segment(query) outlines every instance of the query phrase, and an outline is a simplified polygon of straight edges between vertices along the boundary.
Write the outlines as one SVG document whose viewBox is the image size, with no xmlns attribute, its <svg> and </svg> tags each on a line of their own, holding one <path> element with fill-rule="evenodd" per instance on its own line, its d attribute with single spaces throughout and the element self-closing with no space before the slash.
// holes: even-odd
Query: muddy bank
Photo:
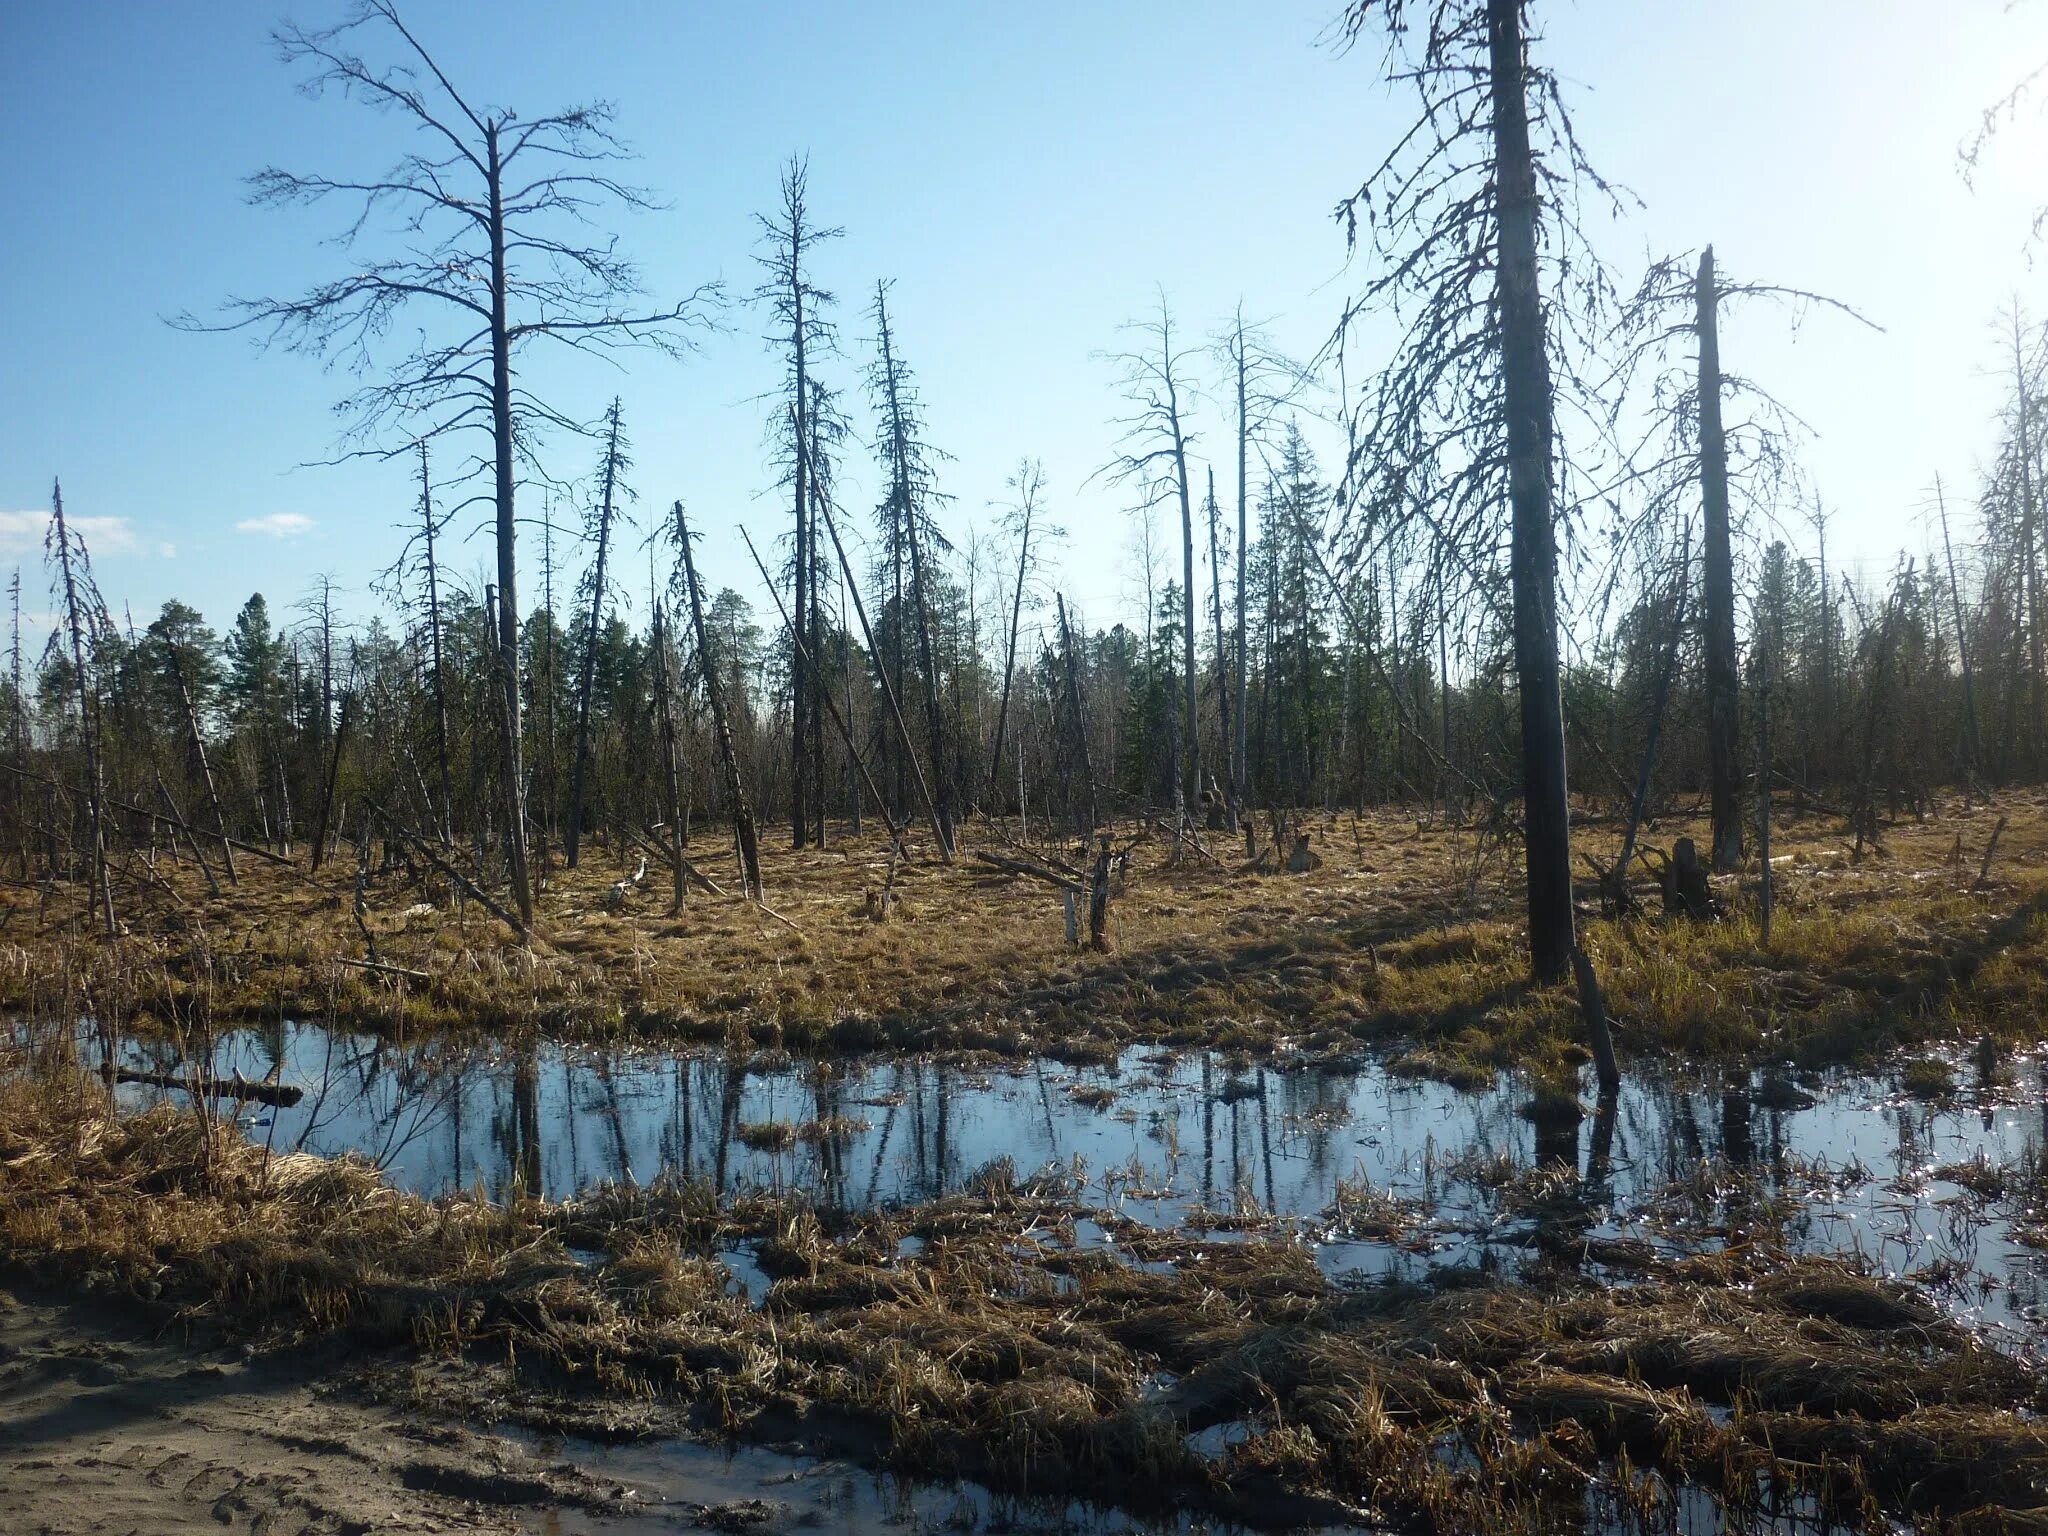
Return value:
<svg viewBox="0 0 2048 1536">
<path fill-rule="evenodd" d="M 284 1359 L 186 1345 L 128 1313 L 68 1305 L 55 1295 L 0 1292 L 0 1489 L 9 1531 L 68 1536 L 144 1532 L 156 1535 L 328 1536 L 343 1531 L 540 1533 L 557 1531 L 561 1511 L 592 1518 L 642 1515 L 645 1502 L 624 1487 L 515 1440 L 436 1423 L 335 1390 L 334 1376 L 347 1363 L 333 1350 Z"/>
</svg>

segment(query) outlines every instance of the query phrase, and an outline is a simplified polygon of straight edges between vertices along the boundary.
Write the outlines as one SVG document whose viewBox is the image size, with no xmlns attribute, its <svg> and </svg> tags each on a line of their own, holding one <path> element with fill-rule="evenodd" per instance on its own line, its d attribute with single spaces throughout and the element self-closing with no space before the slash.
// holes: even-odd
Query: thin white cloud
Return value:
<svg viewBox="0 0 2048 1536">
<path fill-rule="evenodd" d="M 301 513 L 281 512 L 238 521 L 235 526 L 240 532 L 282 539 L 296 537 L 310 532 L 314 525 L 313 519 Z"/>
<path fill-rule="evenodd" d="M 69 516 L 67 525 L 84 539 L 89 552 L 95 556 L 135 553 L 142 547 L 128 518 L 114 516 Z M 26 511 L 0 511 L 0 556 L 10 557 L 41 553 L 51 514 L 42 510 Z"/>
</svg>

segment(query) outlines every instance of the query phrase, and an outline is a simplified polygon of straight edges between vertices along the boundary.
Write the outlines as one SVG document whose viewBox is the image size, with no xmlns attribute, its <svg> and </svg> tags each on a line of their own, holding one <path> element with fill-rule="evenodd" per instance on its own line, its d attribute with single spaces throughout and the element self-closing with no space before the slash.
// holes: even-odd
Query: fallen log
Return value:
<svg viewBox="0 0 2048 1536">
<path fill-rule="evenodd" d="M 361 960 L 345 957 L 335 957 L 335 963 L 344 966 L 363 969 L 424 982 L 431 982 L 432 976 L 427 972 L 372 960 Z"/>
<path fill-rule="evenodd" d="M 299 1086 L 247 1080 L 238 1073 L 227 1079 L 198 1079 L 166 1073 L 114 1067 L 104 1062 L 99 1069 L 102 1079 L 110 1083 L 130 1083 L 177 1090 L 194 1097 L 203 1095 L 290 1108 L 301 1102 L 305 1091 Z"/>
<path fill-rule="evenodd" d="M 658 829 L 646 834 L 629 826 L 625 829 L 629 840 L 658 855 L 666 862 L 680 865 L 689 879 L 711 894 L 723 897 L 728 893 L 719 885 L 707 876 L 686 856 L 681 856 L 674 845 L 664 839 Z"/>
<path fill-rule="evenodd" d="M 175 830 L 220 841 L 228 846 L 251 854 L 277 864 L 289 866 L 295 862 L 290 858 L 253 844 L 212 832 L 205 832 L 167 814 L 109 796 L 105 803 L 112 808 L 168 825 Z M 0 770 L 20 778 L 71 793 L 76 791 L 54 779 L 0 761 Z"/>
<path fill-rule="evenodd" d="M 1081 883 L 1033 861 L 1000 855 L 981 850 L 972 850 L 970 856 L 976 860 L 997 869 L 1034 878 L 1079 895 L 1084 892 Z"/>
<path fill-rule="evenodd" d="M 529 932 L 519 918 L 492 898 L 428 844 L 425 839 L 382 809 L 377 802 L 365 796 L 364 801 L 371 811 L 408 842 L 431 864 L 514 932 L 523 943 L 529 941 Z"/>
</svg>

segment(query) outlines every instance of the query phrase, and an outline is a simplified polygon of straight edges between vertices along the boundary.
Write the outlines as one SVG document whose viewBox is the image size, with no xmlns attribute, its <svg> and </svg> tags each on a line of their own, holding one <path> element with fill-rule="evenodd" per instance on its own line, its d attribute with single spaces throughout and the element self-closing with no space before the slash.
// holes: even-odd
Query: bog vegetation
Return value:
<svg viewBox="0 0 2048 1536">
<path fill-rule="evenodd" d="M 1340 1066 L 1371 1049 L 1404 1073 L 1468 1084 L 1523 1073 L 1534 1118 L 1573 1122 L 1588 1061 L 1610 1115 L 1619 1071 L 1870 1063 L 1903 1046 L 1967 1039 L 1994 1057 L 2036 1037 L 2048 968 L 2042 865 L 2048 710 L 2040 518 L 2048 331 L 2016 301 L 2001 312 L 1999 454 L 1975 482 L 1929 477 L 1930 539 L 1869 580 L 1831 562 L 1831 515 L 1799 474 L 1799 418 L 1720 349 L 1719 317 L 1737 305 L 1846 328 L 1871 322 L 1830 296 L 1729 273 L 1740 252 L 1678 251 L 1635 273 L 1609 263 L 1629 210 L 1584 151 L 1522 0 L 1355 0 L 1335 29 L 1345 68 L 1381 68 L 1417 106 L 1414 130 L 1335 189 L 1355 289 L 1319 356 L 1283 357 L 1248 314 L 1186 317 L 1160 299 L 1104 346 L 1128 409 L 1106 428 L 1098 481 L 1125 490 L 1142 536 L 1143 605 L 1117 623 L 1086 622 L 1062 587 L 1060 496 L 1024 442 L 998 518 L 970 535 L 894 321 L 920 298 L 888 281 L 843 299 L 816 281 L 833 189 L 795 158 L 764 196 L 752 293 L 639 272 L 610 231 L 647 203 L 607 107 L 486 108 L 488 82 L 451 81 L 388 0 L 366 0 L 336 28 L 282 32 L 285 60 L 346 115 L 370 107 L 414 133 L 398 166 L 260 170 L 255 200 L 330 208 L 350 250 L 342 277 L 181 320 L 347 363 L 344 449 L 391 465 L 390 562 L 368 607 L 332 587 L 250 598 L 222 628 L 177 600 L 142 624 L 97 585 L 90 551 L 53 487 L 45 573 L 18 573 L 0 711 L 0 990 L 27 1020 L 0 1107 L 0 1250 L 16 1267 L 230 1315 L 268 1339 L 338 1328 L 503 1370 L 463 1400 L 591 1427 L 594 1401 L 695 1404 L 700 1427 L 772 1434 L 822 1417 L 898 1465 L 1123 1499 L 1135 1464 L 1155 1493 L 1271 1520 L 1373 1514 L 1446 1531 L 1572 1523 L 1593 1487 L 1648 1527 L 1662 1488 L 1705 1487 L 1738 1512 L 1792 1489 L 1830 1520 L 2038 1519 L 2048 1467 L 2038 1373 L 1911 1292 L 1785 1242 L 1768 1220 L 1595 1280 L 1574 1267 L 1564 1183 L 1539 1213 L 1555 1269 L 1465 1288 L 1341 1291 L 1287 1243 L 1174 1246 L 1165 1272 L 1025 1240 L 1085 1215 L 1070 1187 L 997 1168 L 930 1206 L 824 1217 L 781 1193 L 738 1200 L 690 1184 L 503 1205 L 399 1196 L 358 1165 L 260 1153 L 214 1121 L 210 1039 L 230 1022 L 316 1016 L 392 1033 L 444 1028 L 804 1052 L 934 1051 L 1105 1064 L 1138 1041 Z M 688 487 L 641 483 L 633 400 L 556 397 L 549 359 L 564 349 L 681 364 L 710 324 L 759 325 L 786 366 L 761 411 L 777 511 L 751 519 L 749 570 L 705 569 Z M 183 1042 L 198 1108 L 125 1119 L 50 1053 L 76 1020 Z M 711 1251 L 742 1234 L 778 1267 L 766 1310 L 732 1298 Z M 447 552 L 481 517 L 496 539 L 491 580 L 474 585 Z M 23 597 L 47 579 L 58 625 L 40 654 L 24 649 Z M 824 1123 L 749 1127 L 777 1151 L 839 1137 Z M 1256 1427 L 1219 1462 L 1186 1437 L 1240 1419 Z M 841 499 L 842 470 L 871 458 L 875 504 Z"/>
</svg>

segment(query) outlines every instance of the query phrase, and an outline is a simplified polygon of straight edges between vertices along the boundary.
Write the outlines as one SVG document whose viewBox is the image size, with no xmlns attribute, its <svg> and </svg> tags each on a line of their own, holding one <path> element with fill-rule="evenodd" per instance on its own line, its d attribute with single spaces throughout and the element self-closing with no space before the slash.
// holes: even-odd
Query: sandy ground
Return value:
<svg viewBox="0 0 2048 1536">
<path fill-rule="evenodd" d="M 1129 1522 L 1062 1501 L 1022 1507 L 968 1483 L 903 1484 L 836 1459 L 672 1440 L 609 1448 L 581 1441 L 555 1444 L 411 1418 L 334 1384 L 343 1362 L 315 1356 L 283 1363 L 191 1348 L 100 1307 L 0 1289 L 0 1536 L 367 1536 L 371 1533 L 489 1533 L 494 1536 L 643 1536 L 688 1531 L 845 1536 L 885 1529 L 907 1536 L 996 1528 L 1033 1536 L 1094 1536 L 1133 1529 Z M 1160 1536 L 1201 1536 L 1225 1528 L 1185 1516 L 1143 1528 Z"/>
<path fill-rule="evenodd" d="M 0 1292 L 0 1526 L 21 1536 L 177 1536 L 247 1532 L 251 1536 L 341 1536 L 345 1533 L 552 1532 L 592 1528 L 678 1529 L 696 1523 L 704 1508 L 648 1511 L 623 1488 L 507 1439 L 449 1426 L 418 1424 L 322 1387 L 307 1369 L 190 1350 L 77 1308 Z"/>
</svg>

